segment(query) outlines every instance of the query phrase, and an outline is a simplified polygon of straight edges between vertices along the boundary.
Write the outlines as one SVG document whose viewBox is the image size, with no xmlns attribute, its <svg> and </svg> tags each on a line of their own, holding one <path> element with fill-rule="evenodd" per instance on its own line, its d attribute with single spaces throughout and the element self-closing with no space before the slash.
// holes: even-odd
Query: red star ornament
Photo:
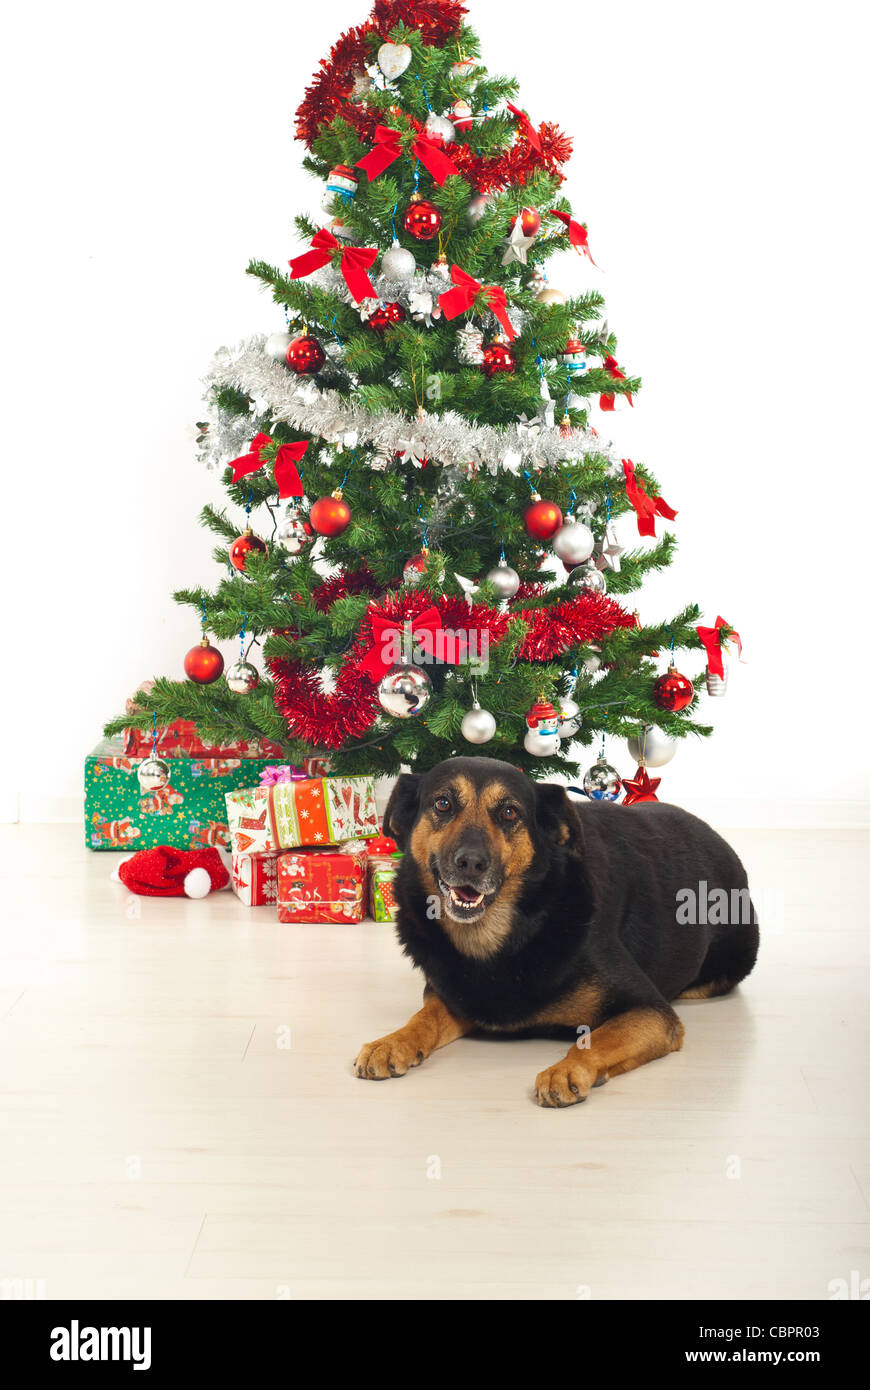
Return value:
<svg viewBox="0 0 870 1390">
<path fill-rule="evenodd" d="M 623 787 L 625 795 L 622 805 L 628 805 L 640 802 L 654 802 L 659 800 L 655 794 L 656 790 L 660 784 L 661 778 L 649 778 L 646 767 L 641 765 L 638 768 L 634 779 L 623 779 Z"/>
</svg>

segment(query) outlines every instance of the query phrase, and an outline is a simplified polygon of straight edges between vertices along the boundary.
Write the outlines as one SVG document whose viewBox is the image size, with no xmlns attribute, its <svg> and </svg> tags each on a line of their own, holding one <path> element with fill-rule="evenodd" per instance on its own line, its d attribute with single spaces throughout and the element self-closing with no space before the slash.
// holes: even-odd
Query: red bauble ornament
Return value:
<svg viewBox="0 0 870 1390">
<path fill-rule="evenodd" d="M 232 566 L 241 572 L 244 571 L 246 558 L 249 553 L 268 553 L 266 543 L 248 528 L 244 533 L 233 542 L 229 549 L 229 559 Z"/>
<path fill-rule="evenodd" d="M 403 306 L 396 301 L 379 306 L 368 318 L 368 327 L 379 333 L 384 333 L 389 326 L 402 322 L 406 317 L 406 312 Z"/>
<path fill-rule="evenodd" d="M 528 535 L 537 540 L 547 542 L 562 528 L 563 520 L 561 509 L 554 502 L 542 499 L 538 494 L 533 494 L 531 505 L 526 510 L 524 514 L 524 524 Z"/>
<path fill-rule="evenodd" d="M 203 635 L 200 644 L 189 650 L 184 659 L 184 669 L 187 677 L 201 685 L 211 684 L 221 676 L 224 668 L 224 660 L 220 652 L 210 644 L 207 638 Z"/>
<path fill-rule="evenodd" d="M 424 550 L 410 557 L 403 567 L 403 581 L 413 587 L 419 583 L 428 562 L 428 549 Z"/>
<path fill-rule="evenodd" d="M 312 505 L 309 515 L 311 525 L 318 534 L 330 538 L 337 537 L 346 529 L 351 520 L 351 511 L 340 490 L 336 489 L 329 497 L 319 499 Z"/>
<path fill-rule="evenodd" d="M 524 236 L 531 237 L 535 236 L 539 230 L 541 225 L 541 218 L 540 214 L 536 209 L 527 207 L 522 209 L 519 215 L 520 219 L 522 232 Z M 517 220 L 516 215 L 511 221 L 509 230 L 513 230 Z"/>
<path fill-rule="evenodd" d="M 325 361 L 325 353 L 320 341 L 311 334 L 303 334 L 292 341 L 287 348 L 286 361 L 289 367 L 298 374 L 314 374 L 321 369 Z"/>
<path fill-rule="evenodd" d="M 488 378 L 500 373 L 513 373 L 516 369 L 516 359 L 513 352 L 507 342 L 500 338 L 496 338 L 484 347 L 481 369 Z"/>
<path fill-rule="evenodd" d="M 649 778 L 646 767 L 639 766 L 633 779 L 623 779 L 622 784 L 625 791 L 623 806 L 641 802 L 659 801 L 655 793 L 661 782 L 661 778 Z"/>
<path fill-rule="evenodd" d="M 418 241 L 429 241 L 436 237 L 442 225 L 442 215 L 439 209 L 431 202 L 422 198 L 418 195 L 414 195 L 403 216 L 403 225 L 405 230 Z"/>
<path fill-rule="evenodd" d="M 660 677 L 655 683 L 653 693 L 656 705 L 671 712 L 679 712 L 688 706 L 694 697 L 694 688 L 692 682 L 682 674 L 671 663 L 666 674 Z"/>
</svg>

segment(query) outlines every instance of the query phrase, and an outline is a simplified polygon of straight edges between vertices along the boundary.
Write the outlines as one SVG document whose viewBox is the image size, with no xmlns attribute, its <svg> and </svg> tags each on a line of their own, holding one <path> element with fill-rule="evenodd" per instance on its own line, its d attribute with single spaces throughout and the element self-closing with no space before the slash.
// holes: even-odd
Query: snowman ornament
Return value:
<svg viewBox="0 0 870 1390">
<path fill-rule="evenodd" d="M 560 712 L 548 701 L 540 700 L 531 707 L 526 716 L 527 731 L 524 738 L 524 749 L 535 757 L 551 757 L 558 753 L 561 741 L 560 730 Z"/>
</svg>

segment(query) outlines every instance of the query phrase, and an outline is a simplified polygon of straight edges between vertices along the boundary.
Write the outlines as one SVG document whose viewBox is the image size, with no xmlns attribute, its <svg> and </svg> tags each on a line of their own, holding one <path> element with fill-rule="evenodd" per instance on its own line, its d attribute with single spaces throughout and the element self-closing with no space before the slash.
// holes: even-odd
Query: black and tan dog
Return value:
<svg viewBox="0 0 870 1390">
<path fill-rule="evenodd" d="M 403 1028 L 362 1048 L 354 1064 L 357 1076 L 377 1080 L 404 1075 L 438 1048 L 472 1032 L 516 1036 L 548 1036 L 575 1039 L 566 1056 L 537 1076 L 534 1096 L 541 1106 L 562 1107 L 584 1100 L 592 1087 L 681 1047 L 684 1029 L 669 1000 L 708 998 L 728 992 L 753 969 L 759 936 L 743 867 L 735 853 L 710 827 L 686 812 L 665 804 L 575 804 L 560 786 L 535 783 L 504 761 L 455 757 L 421 775 L 400 775 L 387 807 L 384 828 L 406 850 L 396 877 L 397 931 L 406 953 L 425 975 L 424 1006 Z M 693 892 L 718 905 L 717 912 L 698 911 L 703 923 L 690 920 Z"/>
</svg>

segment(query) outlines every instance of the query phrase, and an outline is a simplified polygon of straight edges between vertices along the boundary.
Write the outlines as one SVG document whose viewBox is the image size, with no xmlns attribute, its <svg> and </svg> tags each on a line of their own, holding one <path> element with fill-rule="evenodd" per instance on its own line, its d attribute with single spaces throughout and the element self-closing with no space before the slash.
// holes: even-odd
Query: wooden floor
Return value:
<svg viewBox="0 0 870 1390">
<path fill-rule="evenodd" d="M 418 1005 L 421 986 L 385 925 L 288 927 L 222 893 L 204 902 L 136 900 L 108 879 L 115 855 L 86 853 L 74 826 L 28 827 L 1 830 L 6 907 L 0 940 L 0 1281 L 6 1294 L 29 1290 L 51 1297 L 430 1299 L 828 1298 L 831 1280 L 870 1276 L 870 1152 L 867 875 L 870 834 L 748 831 L 729 836 L 747 862 L 762 916 L 763 950 L 755 975 L 730 999 L 679 1005 L 687 1030 L 684 1052 L 612 1081 L 571 1111 L 539 1110 L 529 1098 L 535 1074 L 561 1053 L 555 1043 L 460 1040 L 402 1079 L 378 1084 L 355 1079 L 350 1063 L 359 1045 L 400 1024 Z"/>
</svg>

